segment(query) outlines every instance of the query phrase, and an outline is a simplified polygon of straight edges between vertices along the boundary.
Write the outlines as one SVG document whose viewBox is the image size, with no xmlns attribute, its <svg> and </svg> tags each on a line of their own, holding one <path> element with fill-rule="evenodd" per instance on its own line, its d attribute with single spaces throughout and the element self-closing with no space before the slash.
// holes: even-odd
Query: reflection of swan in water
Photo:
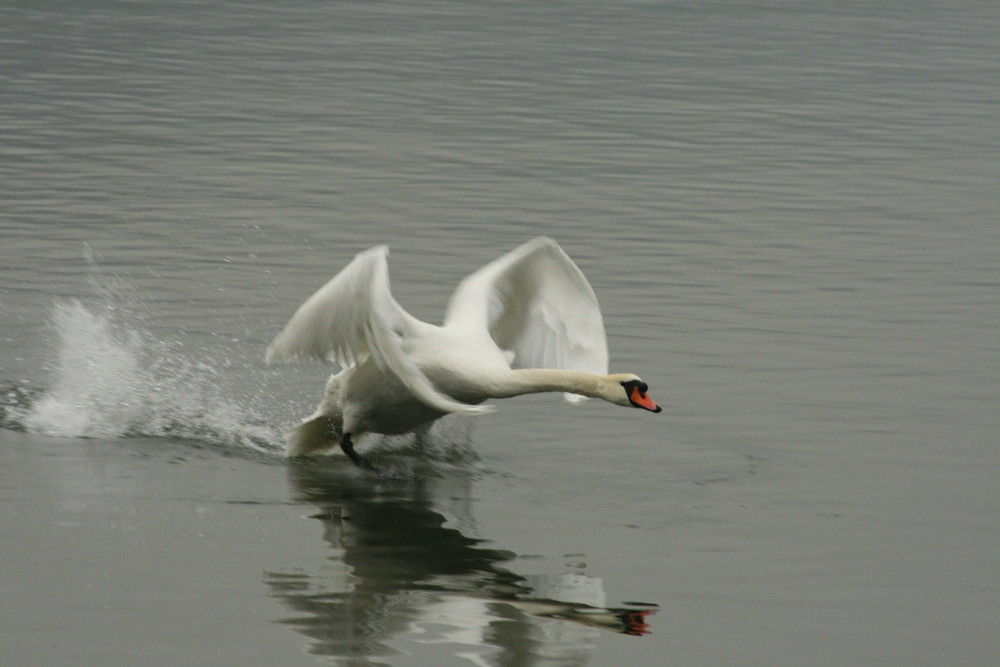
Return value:
<svg viewBox="0 0 1000 667">
<path fill-rule="evenodd" d="M 636 635 L 647 633 L 646 617 L 654 607 L 606 608 L 601 580 L 576 572 L 553 576 L 520 576 L 499 565 L 516 557 L 511 552 L 484 546 L 480 540 L 467 536 L 472 519 L 468 511 L 470 478 L 466 473 L 420 479 L 383 479 L 374 487 L 369 479 L 359 479 L 334 460 L 326 464 L 293 465 L 290 469 L 291 480 L 302 500 L 319 506 L 325 539 L 336 553 L 319 572 L 308 573 L 298 569 L 265 574 L 273 595 L 299 614 L 283 622 L 312 639 L 312 653 L 352 659 L 351 664 L 380 664 L 378 658 L 407 643 L 440 652 L 433 644 L 445 644 L 448 652 L 464 655 L 477 664 L 501 666 L 581 665 L 587 663 L 599 633 L 596 628 Z M 454 516 L 454 528 L 444 515 Z"/>
</svg>

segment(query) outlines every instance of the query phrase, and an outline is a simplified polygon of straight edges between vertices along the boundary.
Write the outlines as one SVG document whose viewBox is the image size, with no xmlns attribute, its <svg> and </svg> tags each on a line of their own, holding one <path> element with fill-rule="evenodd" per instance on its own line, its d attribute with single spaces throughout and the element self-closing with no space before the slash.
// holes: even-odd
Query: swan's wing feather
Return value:
<svg viewBox="0 0 1000 667">
<path fill-rule="evenodd" d="M 485 330 L 501 349 L 514 352 L 514 366 L 576 370 L 607 374 L 608 356 L 606 336 L 598 301 L 590 284 L 577 266 L 555 242 L 540 236 L 476 271 L 460 283 L 449 304 L 445 324 Z M 566 394 L 566 399 L 573 402 L 585 400 L 582 396 Z"/>
<path fill-rule="evenodd" d="M 343 367 L 359 364 L 370 356 L 382 371 L 395 374 L 415 396 L 427 405 L 446 412 L 478 413 L 488 411 L 490 407 L 470 405 L 456 401 L 438 391 L 406 354 L 405 340 L 424 334 L 429 327 L 407 313 L 391 295 L 387 265 L 388 247 L 381 245 L 358 254 L 350 264 L 303 303 L 268 347 L 265 358 L 268 363 L 297 361 L 312 357 L 334 361 Z"/>
<path fill-rule="evenodd" d="M 334 361 L 345 367 L 358 363 L 370 354 L 367 329 L 371 328 L 374 311 L 372 300 L 378 287 L 375 283 L 386 268 L 387 247 L 379 246 L 358 254 L 350 264 L 311 296 L 300 306 L 283 329 L 267 348 L 265 359 L 268 363 L 300 361 L 310 357 Z M 382 320 L 390 319 L 391 314 L 383 314 Z"/>
</svg>

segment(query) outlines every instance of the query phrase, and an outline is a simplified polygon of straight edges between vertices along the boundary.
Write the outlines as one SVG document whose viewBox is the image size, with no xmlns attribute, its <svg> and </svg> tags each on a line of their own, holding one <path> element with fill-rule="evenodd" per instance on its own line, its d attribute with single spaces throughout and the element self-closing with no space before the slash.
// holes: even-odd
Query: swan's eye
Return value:
<svg viewBox="0 0 1000 667">
<path fill-rule="evenodd" d="M 640 396 L 644 398 L 648 390 L 648 384 L 640 380 L 630 380 L 621 382 L 621 384 L 625 390 L 627 395 L 631 396 L 634 392 L 638 392 Z"/>
</svg>

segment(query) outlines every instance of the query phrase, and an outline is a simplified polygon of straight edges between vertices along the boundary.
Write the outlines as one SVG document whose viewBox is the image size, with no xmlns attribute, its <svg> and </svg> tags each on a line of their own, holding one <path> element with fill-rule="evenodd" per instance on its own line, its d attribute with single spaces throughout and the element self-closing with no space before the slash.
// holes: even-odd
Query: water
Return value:
<svg viewBox="0 0 1000 667">
<path fill-rule="evenodd" d="M 999 383 L 1000 167 L 1000 8 L 980 2 L 759 2 L 263 3 L 243 2 L 15 4 L 0 9 L 0 332 L 0 506 L 3 516 L 3 664 L 389 664 L 393 665 L 842 664 L 991 664 L 1000 649 L 994 628 L 1000 593 Z M 335 460 L 310 468 L 286 465 L 278 454 L 282 432 L 313 408 L 329 368 L 265 368 L 263 348 L 303 299 L 365 247 L 388 241 L 394 294 L 413 315 L 437 321 L 456 281 L 498 254 L 541 232 L 556 238 L 580 265 L 603 303 L 614 370 L 641 373 L 665 412 L 651 416 L 596 403 L 571 408 L 552 396 L 513 399 L 482 420 L 444 422 L 427 452 L 399 440 L 367 444 L 392 473 L 372 480 Z"/>
</svg>

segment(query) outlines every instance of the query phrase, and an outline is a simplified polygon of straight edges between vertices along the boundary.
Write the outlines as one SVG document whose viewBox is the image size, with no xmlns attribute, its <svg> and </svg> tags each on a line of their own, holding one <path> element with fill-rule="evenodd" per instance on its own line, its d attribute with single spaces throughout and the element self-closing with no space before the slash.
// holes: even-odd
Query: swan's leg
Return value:
<svg viewBox="0 0 1000 667">
<path fill-rule="evenodd" d="M 344 433 L 340 440 L 340 446 L 344 453 L 349 457 L 352 462 L 360 468 L 368 470 L 375 470 L 374 466 L 356 452 L 353 446 L 350 433 Z"/>
</svg>

